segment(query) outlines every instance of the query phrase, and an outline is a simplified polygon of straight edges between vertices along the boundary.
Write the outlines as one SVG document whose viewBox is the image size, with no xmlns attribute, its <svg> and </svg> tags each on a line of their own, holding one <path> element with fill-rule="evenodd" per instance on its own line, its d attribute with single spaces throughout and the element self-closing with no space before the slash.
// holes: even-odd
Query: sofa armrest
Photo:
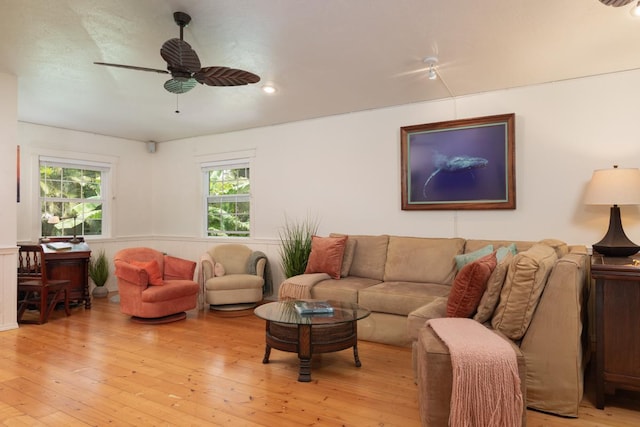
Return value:
<svg viewBox="0 0 640 427">
<path fill-rule="evenodd" d="M 188 260 L 167 255 L 164 255 L 164 271 L 163 275 L 165 280 L 193 280 L 195 269 L 197 264 L 195 262 Z"/>
<path fill-rule="evenodd" d="M 578 407 L 583 397 L 583 385 L 586 360 L 585 353 L 586 323 L 589 257 L 585 254 L 572 252 L 557 261 L 548 278 L 538 306 L 520 345 L 527 362 L 528 406 L 537 409 L 565 416 L 578 416 Z"/>
<path fill-rule="evenodd" d="M 325 273 L 312 273 L 308 274 L 303 274 L 291 277 L 287 279 L 279 286 L 278 297 L 279 300 L 306 299 L 311 298 L 311 289 L 313 286 L 321 281 L 330 279 L 329 275 Z"/>
<path fill-rule="evenodd" d="M 408 315 L 407 324 L 409 337 L 412 341 L 416 341 L 418 338 L 420 329 L 424 327 L 426 322 L 431 319 L 447 317 L 446 313 L 448 297 L 437 297 L 431 302 L 415 310 Z"/>
</svg>

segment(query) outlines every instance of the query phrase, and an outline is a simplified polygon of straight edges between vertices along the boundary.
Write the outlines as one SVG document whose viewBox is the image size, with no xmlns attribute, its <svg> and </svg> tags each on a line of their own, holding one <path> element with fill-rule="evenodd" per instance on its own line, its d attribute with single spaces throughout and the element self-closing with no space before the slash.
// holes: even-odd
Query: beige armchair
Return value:
<svg viewBox="0 0 640 427">
<path fill-rule="evenodd" d="M 209 249 L 200 259 L 200 271 L 205 297 L 205 302 L 210 305 L 210 308 L 222 310 L 238 310 L 252 307 L 272 293 L 268 259 L 262 252 L 256 251 L 242 244 L 220 244 Z"/>
</svg>

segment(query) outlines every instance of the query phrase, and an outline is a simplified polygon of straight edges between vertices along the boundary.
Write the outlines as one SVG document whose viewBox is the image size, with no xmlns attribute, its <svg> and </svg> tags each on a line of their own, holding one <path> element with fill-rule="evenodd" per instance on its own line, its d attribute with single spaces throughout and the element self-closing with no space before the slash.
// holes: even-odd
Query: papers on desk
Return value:
<svg viewBox="0 0 640 427">
<path fill-rule="evenodd" d="M 57 251 L 69 250 L 72 248 L 72 244 L 67 242 L 50 242 L 52 243 L 47 243 L 45 246 L 49 249 Z"/>
<path fill-rule="evenodd" d="M 328 302 L 324 301 L 295 301 L 294 306 L 298 313 L 303 315 L 316 314 L 329 314 L 333 313 L 334 309 Z"/>
</svg>

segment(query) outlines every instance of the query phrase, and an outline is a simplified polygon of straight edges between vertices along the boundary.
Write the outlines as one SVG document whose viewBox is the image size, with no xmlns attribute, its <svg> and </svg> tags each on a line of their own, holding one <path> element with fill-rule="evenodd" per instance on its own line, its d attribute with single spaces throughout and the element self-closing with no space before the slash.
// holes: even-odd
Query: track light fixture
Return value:
<svg viewBox="0 0 640 427">
<path fill-rule="evenodd" d="M 433 80 L 437 79 L 438 75 L 435 66 L 439 60 L 435 57 L 428 57 L 423 60 L 424 63 L 428 65 L 428 79 Z"/>
</svg>

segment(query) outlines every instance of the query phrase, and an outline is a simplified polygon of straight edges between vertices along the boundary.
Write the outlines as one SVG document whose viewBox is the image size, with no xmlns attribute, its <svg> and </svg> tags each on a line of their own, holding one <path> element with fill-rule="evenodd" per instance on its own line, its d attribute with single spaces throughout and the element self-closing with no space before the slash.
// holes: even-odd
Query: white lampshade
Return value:
<svg viewBox="0 0 640 427">
<path fill-rule="evenodd" d="M 48 224 L 58 224 L 60 222 L 60 218 L 57 216 L 50 216 L 47 221 Z"/>
<path fill-rule="evenodd" d="M 600 205 L 640 205 L 640 169 L 634 168 L 618 168 L 615 166 L 611 169 L 607 169 L 595 170 L 587 187 L 584 202 L 585 204 Z"/>
</svg>

